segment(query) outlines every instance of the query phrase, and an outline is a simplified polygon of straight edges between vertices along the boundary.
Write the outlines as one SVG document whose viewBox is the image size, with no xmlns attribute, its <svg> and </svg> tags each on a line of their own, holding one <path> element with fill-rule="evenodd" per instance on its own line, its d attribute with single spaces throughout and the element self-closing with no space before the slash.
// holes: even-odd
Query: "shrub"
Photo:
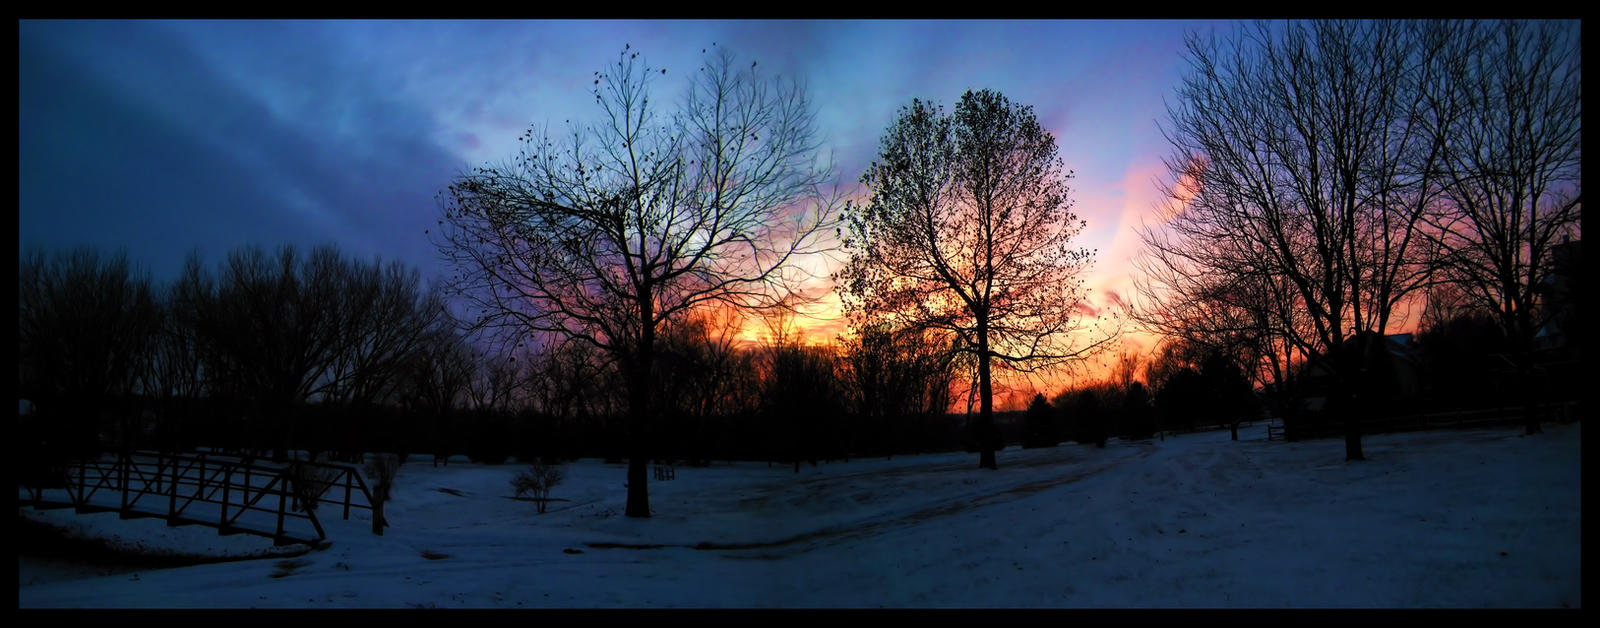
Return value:
<svg viewBox="0 0 1600 628">
<path fill-rule="evenodd" d="M 366 474 L 372 481 L 373 533 L 381 536 L 387 523 L 384 511 L 384 505 L 392 493 L 393 483 L 404 457 L 389 453 L 373 454 L 372 460 L 366 465 Z"/>
<path fill-rule="evenodd" d="M 527 494 L 531 494 L 536 503 L 537 511 L 541 514 L 546 512 L 550 491 L 564 479 L 564 474 L 560 466 L 538 463 L 530 465 L 528 469 L 519 472 L 511 481 L 516 497 L 520 498 Z"/>
<path fill-rule="evenodd" d="M 371 481 L 372 496 L 375 501 L 387 501 L 391 493 L 394 479 L 401 464 L 400 456 L 390 453 L 378 453 L 373 455 L 365 467 L 366 474 Z"/>
<path fill-rule="evenodd" d="M 1129 384 L 1123 402 L 1123 418 L 1120 435 L 1125 439 L 1142 440 L 1151 438 L 1157 429 L 1154 411 L 1150 404 L 1148 391 L 1141 382 L 1135 381 Z"/>
<path fill-rule="evenodd" d="M 339 470 L 332 468 L 304 463 L 294 459 L 288 466 L 289 486 L 296 510 L 307 512 L 315 511 L 323 494 L 332 486 L 339 476 Z M 309 462 L 321 462 L 314 459 Z"/>
<path fill-rule="evenodd" d="M 1056 404 L 1068 425 L 1072 440 L 1084 444 L 1096 444 L 1103 447 L 1106 439 L 1111 430 L 1109 425 L 1113 418 L 1106 410 L 1102 402 L 1102 393 L 1094 388 L 1084 388 L 1065 393 Z"/>
<path fill-rule="evenodd" d="M 1055 421 L 1055 411 L 1042 394 L 1036 394 L 1025 414 L 1025 429 L 1022 441 L 1023 448 L 1052 447 L 1056 446 L 1060 443 L 1059 435 Z"/>
</svg>

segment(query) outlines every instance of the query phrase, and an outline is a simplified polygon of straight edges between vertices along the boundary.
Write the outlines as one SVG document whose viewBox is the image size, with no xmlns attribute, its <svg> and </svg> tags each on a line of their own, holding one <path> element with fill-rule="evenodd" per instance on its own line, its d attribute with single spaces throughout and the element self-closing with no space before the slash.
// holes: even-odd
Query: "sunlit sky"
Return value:
<svg viewBox="0 0 1600 628">
<path fill-rule="evenodd" d="M 1132 257 L 1139 247 L 1134 227 L 1156 213 L 1168 146 L 1158 127 L 1180 76 L 1184 33 L 1228 28 L 1226 23 L 1164 21 L 217 21 L 19 22 L 19 247 L 55 250 L 81 245 L 124 250 L 159 282 L 170 280 L 193 248 L 211 265 L 238 246 L 337 243 L 346 254 L 403 260 L 433 277 L 447 272 L 424 234 L 441 212 L 437 196 L 457 174 L 475 165 L 509 159 L 527 127 L 595 119 L 591 77 L 629 44 L 653 65 L 688 73 L 713 43 L 776 73 L 803 79 L 817 108 L 823 143 L 838 165 L 840 183 L 859 196 L 859 177 L 876 152 L 880 135 L 902 106 L 919 97 L 952 106 L 965 90 L 991 88 L 1034 108 L 1042 124 L 1055 134 L 1072 181 L 1076 212 L 1089 223 L 1080 244 L 1098 251 L 1089 284 L 1097 306 L 1129 290 Z M 830 337 L 844 326 L 824 318 L 800 322 L 817 337 Z M 674 97 L 683 84 L 668 80 L 657 86 Z"/>
</svg>

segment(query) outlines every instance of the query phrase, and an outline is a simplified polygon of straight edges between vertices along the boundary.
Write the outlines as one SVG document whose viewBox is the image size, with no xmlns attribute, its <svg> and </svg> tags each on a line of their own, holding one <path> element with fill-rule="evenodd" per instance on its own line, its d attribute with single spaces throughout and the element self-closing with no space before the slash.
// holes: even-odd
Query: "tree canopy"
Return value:
<svg viewBox="0 0 1600 628">
<path fill-rule="evenodd" d="M 649 517 L 643 432 L 653 417 L 650 384 L 657 334 L 665 322 L 702 307 L 770 308 L 787 301 L 804 273 L 790 261 L 817 250 L 818 235 L 833 223 L 834 205 L 824 186 L 832 177 L 831 166 L 821 159 L 813 110 L 800 83 L 762 76 L 756 63 L 741 66 L 727 50 L 713 49 L 689 81 L 689 89 L 677 108 L 652 90 L 668 73 L 650 66 L 634 50 L 625 47 L 614 64 L 593 76 L 597 122 L 573 126 L 563 138 L 530 130 L 512 163 L 481 167 L 456 179 L 446 194 L 439 249 L 456 266 L 456 290 L 474 310 L 469 315 L 475 328 L 503 330 L 523 339 L 542 334 L 589 343 L 627 374 L 633 453 L 629 472 L 627 516 Z"/>
<path fill-rule="evenodd" d="M 991 360 L 1025 372 L 1083 358 L 1105 339 L 1082 341 L 1083 276 L 1092 261 L 1091 251 L 1071 244 L 1086 224 L 1072 212 L 1068 184 L 1071 174 L 1059 159 L 1055 137 L 1040 125 L 1031 107 L 1013 103 L 997 91 L 968 91 L 949 115 L 939 105 L 915 99 L 885 131 L 878 158 L 861 178 L 873 193 L 867 204 L 847 209 L 849 234 L 843 243 L 851 258 L 837 277 L 845 307 L 859 327 L 885 321 L 894 326 L 936 330 L 958 339 L 956 350 L 973 355 L 980 400 L 980 466 L 993 469 L 997 437 L 992 418 Z"/>
</svg>

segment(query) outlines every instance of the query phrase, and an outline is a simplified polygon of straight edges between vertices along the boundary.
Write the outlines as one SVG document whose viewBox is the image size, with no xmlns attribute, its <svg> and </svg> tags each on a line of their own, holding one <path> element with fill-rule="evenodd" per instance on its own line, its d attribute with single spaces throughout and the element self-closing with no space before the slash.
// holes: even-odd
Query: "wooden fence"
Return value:
<svg viewBox="0 0 1600 628">
<path fill-rule="evenodd" d="M 323 504 L 341 507 L 343 519 L 348 519 L 352 509 L 372 509 L 372 496 L 360 473 L 348 465 L 299 461 L 277 464 L 212 454 L 171 454 L 155 452 L 129 452 L 101 458 L 76 460 L 57 470 L 57 479 L 46 486 L 23 487 L 34 508 L 73 507 L 80 513 L 117 511 L 122 518 L 163 517 L 169 526 L 204 525 L 217 528 L 220 534 L 248 533 L 271 537 L 278 546 L 296 543 L 319 544 L 327 537 L 315 511 Z M 309 523 L 311 530 L 293 530 Z"/>
<path fill-rule="evenodd" d="M 1525 407 L 1515 406 L 1475 410 L 1464 410 L 1368 419 L 1361 422 L 1362 435 L 1447 428 L 1473 427 L 1519 423 L 1525 420 Z M 1577 417 L 1577 401 L 1535 405 L 1531 410 L 1539 415 L 1540 422 L 1569 422 Z M 1297 438 L 1304 439 L 1343 436 L 1344 426 L 1340 421 L 1330 421 L 1314 429 L 1300 429 Z M 1268 426 L 1268 440 L 1284 439 L 1285 427 L 1281 419 L 1273 419 Z"/>
</svg>

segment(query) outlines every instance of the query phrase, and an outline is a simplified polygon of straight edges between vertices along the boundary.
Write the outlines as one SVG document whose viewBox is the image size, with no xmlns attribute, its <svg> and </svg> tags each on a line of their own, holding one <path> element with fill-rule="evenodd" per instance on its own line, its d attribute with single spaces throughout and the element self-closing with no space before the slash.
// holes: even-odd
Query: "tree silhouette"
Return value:
<svg viewBox="0 0 1600 628">
<path fill-rule="evenodd" d="M 769 430 L 769 456 L 790 461 L 798 474 L 801 461 L 808 460 L 814 465 L 820 459 L 848 454 L 849 438 L 841 432 L 842 402 L 832 356 L 823 347 L 806 345 L 779 338 L 767 347 L 760 399 L 759 413 Z"/>
<path fill-rule="evenodd" d="M 89 247 L 51 255 L 38 250 L 19 258 L 19 394 L 34 404 L 34 415 L 22 421 L 31 433 L 23 436 L 22 454 L 30 459 L 23 466 L 36 467 L 36 463 L 58 462 L 65 456 L 99 452 L 101 431 L 112 433 L 122 446 L 133 446 L 138 430 L 124 421 L 134 415 L 117 408 L 148 381 L 147 359 L 158 337 L 162 314 L 147 277 L 133 269 L 124 252 L 104 256 Z"/>
<path fill-rule="evenodd" d="M 1191 37 L 1188 43 L 1189 68 L 1169 113 L 1173 207 L 1162 226 L 1144 233 L 1154 285 L 1173 292 L 1166 303 L 1145 303 L 1146 308 L 1168 312 L 1213 303 L 1212 311 L 1236 310 L 1243 315 L 1208 316 L 1205 309 L 1179 315 L 1176 319 L 1247 334 L 1261 348 L 1288 345 L 1301 356 L 1322 355 L 1334 366 L 1361 363 L 1342 354 L 1382 351 L 1380 341 L 1398 304 L 1427 282 L 1431 249 L 1421 235 L 1424 217 L 1435 208 L 1444 181 L 1438 170 L 1455 104 L 1436 95 L 1458 42 L 1448 24 L 1375 21 L 1261 23 L 1239 29 L 1226 41 Z M 1346 420 L 1346 459 L 1363 460 L 1360 443 L 1362 369 L 1336 367 L 1331 407 Z"/>
<path fill-rule="evenodd" d="M 453 329 L 441 328 L 426 335 L 404 366 L 402 377 L 404 395 L 398 399 L 417 417 L 419 432 L 427 438 L 435 467 L 442 461 L 447 464 L 453 448 L 458 445 L 455 422 L 470 388 L 480 356 L 475 355 L 467 341 Z"/>
<path fill-rule="evenodd" d="M 1461 105 L 1444 150 L 1447 210 L 1433 217 L 1431 232 L 1443 250 L 1440 278 L 1456 286 L 1471 306 L 1492 313 L 1509 343 L 1524 390 L 1532 390 L 1534 337 L 1556 311 L 1541 306 L 1541 289 L 1553 271 L 1555 246 L 1578 235 L 1581 212 L 1581 50 L 1577 23 L 1509 21 L 1465 25 L 1459 32 L 1471 54 L 1460 55 L 1443 85 L 1444 96 Z M 1539 431 L 1536 413 L 1527 412 L 1526 433 Z"/>
<path fill-rule="evenodd" d="M 421 286 L 416 272 L 397 263 L 365 262 L 344 257 L 334 245 L 322 245 L 303 256 L 292 246 L 282 246 L 274 256 L 254 245 L 230 252 L 214 277 L 203 270 L 198 255 L 191 255 L 172 290 L 174 316 L 191 329 L 202 359 L 203 385 L 211 397 L 239 403 L 255 424 L 238 426 L 251 446 L 269 443 L 279 459 L 307 435 L 297 434 L 295 417 L 307 402 L 351 408 L 396 400 L 409 365 L 430 335 L 451 324 L 436 293 Z"/>
<path fill-rule="evenodd" d="M 756 369 L 757 357 L 755 350 L 742 350 L 737 341 L 743 319 L 738 310 L 730 309 L 702 312 L 669 323 L 658 336 L 656 393 L 660 411 L 671 418 L 663 442 L 674 447 L 673 455 L 696 464 L 708 464 L 715 454 L 729 455 L 726 443 L 733 435 L 721 432 L 718 424 L 723 419 L 753 412 L 761 383 Z"/>
<path fill-rule="evenodd" d="M 1085 224 L 1070 211 L 1066 171 L 1057 154 L 1056 138 L 1040 126 L 1030 107 L 1016 105 L 997 92 L 966 92 L 950 116 L 940 106 L 914 99 L 884 133 L 879 157 L 861 178 L 873 193 L 868 205 L 848 208 L 849 233 L 844 243 L 851 259 L 837 277 L 846 309 L 859 319 L 886 321 L 897 327 L 938 330 L 959 339 L 959 349 L 975 358 L 980 405 L 979 434 L 980 467 L 994 469 L 999 436 L 993 420 L 991 361 L 1024 372 L 1083 358 L 1107 339 L 1080 344 L 1074 332 L 1081 330 L 1082 277 L 1092 259 L 1089 250 L 1069 246 Z"/>
<path fill-rule="evenodd" d="M 1025 426 L 1023 440 L 1023 448 L 1048 447 L 1053 447 L 1059 444 L 1059 436 L 1054 415 L 1054 409 L 1042 394 L 1036 394 L 1030 403 L 1025 416 Z"/>
<path fill-rule="evenodd" d="M 456 293 L 467 301 L 475 329 L 504 328 L 523 336 L 545 333 L 593 345 L 624 373 L 629 397 L 628 517 L 650 516 L 646 478 L 648 428 L 656 418 L 650 395 L 657 332 L 666 321 L 702 307 L 768 308 L 790 293 L 805 271 L 788 262 L 815 249 L 818 233 L 831 224 L 834 204 L 821 190 L 832 174 L 819 161 L 812 109 L 798 83 L 764 79 L 754 63 L 741 68 L 726 51 L 714 50 L 691 80 L 691 88 L 680 109 L 663 114 L 649 88 L 667 71 L 649 67 L 627 46 L 613 65 L 594 76 L 594 96 L 602 115 L 596 124 L 574 127 L 562 140 L 529 131 L 517 159 L 508 164 L 484 167 L 459 177 L 448 189 L 439 249 L 457 268 Z"/>
<path fill-rule="evenodd" d="M 930 418 L 939 417 L 948 412 L 952 396 L 951 388 L 959 368 L 949 344 L 931 330 L 913 328 L 891 329 L 886 323 L 860 327 L 841 339 L 840 374 L 853 416 L 861 423 L 873 445 L 889 459 L 896 452 L 910 450 L 920 451 L 927 440 L 926 432 L 931 426 Z"/>
</svg>

